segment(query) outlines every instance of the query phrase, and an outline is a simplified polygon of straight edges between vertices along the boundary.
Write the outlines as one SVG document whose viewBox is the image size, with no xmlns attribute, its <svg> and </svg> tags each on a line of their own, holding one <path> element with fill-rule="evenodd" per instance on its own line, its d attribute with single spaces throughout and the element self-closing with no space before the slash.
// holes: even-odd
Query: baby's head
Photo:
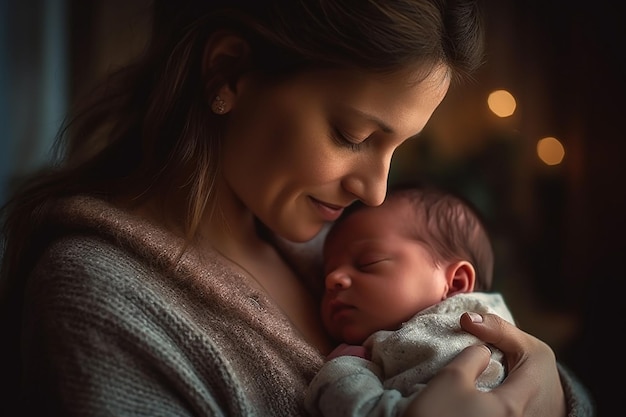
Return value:
<svg viewBox="0 0 626 417">
<path fill-rule="evenodd" d="M 456 194 L 443 189 L 432 186 L 408 185 L 400 185 L 390 190 L 387 203 L 407 206 L 408 211 L 404 232 L 414 239 L 421 242 L 427 247 L 435 262 L 440 263 L 458 260 L 468 260 L 475 269 L 475 282 L 473 290 L 478 291 L 485 291 L 491 288 L 493 276 L 494 260 L 493 247 L 481 214 L 471 202 Z M 359 210 L 356 206 L 352 210 Z"/>
<path fill-rule="evenodd" d="M 332 337 L 350 343 L 362 343 L 368 335 L 377 330 L 394 330 L 416 313 L 454 294 L 489 289 L 491 285 L 494 259 L 492 247 L 480 216 L 473 206 L 460 197 L 437 188 L 416 186 L 392 188 L 382 206 L 373 207 L 357 204 L 348 209 L 329 231 L 324 245 L 325 291 L 322 304 L 322 318 Z"/>
</svg>

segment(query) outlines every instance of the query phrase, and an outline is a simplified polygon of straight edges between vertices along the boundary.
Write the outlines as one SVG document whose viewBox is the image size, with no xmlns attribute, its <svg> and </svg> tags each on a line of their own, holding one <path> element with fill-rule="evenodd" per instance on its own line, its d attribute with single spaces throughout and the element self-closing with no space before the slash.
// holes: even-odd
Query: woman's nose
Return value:
<svg viewBox="0 0 626 417">
<path fill-rule="evenodd" d="M 353 173 L 345 178 L 343 182 L 343 188 L 355 196 L 365 204 L 371 206 L 378 206 L 384 201 L 386 194 L 389 170 L 391 161 L 391 155 L 383 157 L 369 158 L 359 162 Z"/>
<path fill-rule="evenodd" d="M 338 269 L 335 269 L 326 275 L 325 282 L 327 290 L 343 290 L 349 288 L 351 284 L 351 280 L 349 276 L 344 272 Z"/>
</svg>

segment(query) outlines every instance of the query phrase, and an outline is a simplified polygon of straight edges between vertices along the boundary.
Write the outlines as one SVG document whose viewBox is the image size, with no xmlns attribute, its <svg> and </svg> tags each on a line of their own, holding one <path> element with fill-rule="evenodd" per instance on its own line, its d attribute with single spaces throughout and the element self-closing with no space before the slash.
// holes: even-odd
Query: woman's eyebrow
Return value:
<svg viewBox="0 0 626 417">
<path fill-rule="evenodd" d="M 344 105 L 340 106 L 340 110 L 366 120 L 372 122 L 378 126 L 383 132 L 391 134 L 396 133 L 392 128 L 379 118 L 366 112 L 350 106 Z M 422 132 L 421 131 L 405 139 L 407 140 L 411 140 L 419 137 Z"/>
<path fill-rule="evenodd" d="M 352 114 L 363 119 L 365 119 L 376 124 L 383 132 L 392 134 L 394 131 L 392 128 L 379 118 L 364 111 L 348 106 L 340 106 L 341 110 Z"/>
</svg>

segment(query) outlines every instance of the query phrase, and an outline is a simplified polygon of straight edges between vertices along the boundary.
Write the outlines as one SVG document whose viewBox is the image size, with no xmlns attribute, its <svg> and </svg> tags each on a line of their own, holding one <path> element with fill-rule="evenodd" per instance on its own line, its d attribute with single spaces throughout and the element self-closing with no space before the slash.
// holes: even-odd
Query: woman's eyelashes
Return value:
<svg viewBox="0 0 626 417">
<path fill-rule="evenodd" d="M 331 135 L 334 141 L 340 146 L 349 148 L 355 151 L 359 150 L 362 144 L 367 140 L 368 136 L 363 138 L 358 138 L 335 126 L 333 126 Z"/>
</svg>

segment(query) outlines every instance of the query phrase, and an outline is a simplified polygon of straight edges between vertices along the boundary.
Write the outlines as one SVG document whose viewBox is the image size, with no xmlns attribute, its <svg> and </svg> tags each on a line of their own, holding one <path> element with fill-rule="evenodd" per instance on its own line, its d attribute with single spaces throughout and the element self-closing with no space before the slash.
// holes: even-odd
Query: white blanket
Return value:
<svg viewBox="0 0 626 417">
<path fill-rule="evenodd" d="M 371 354 L 371 360 L 355 356 L 340 356 L 327 362 L 311 383 L 305 403 L 309 413 L 314 416 L 396 416 L 401 414 L 412 399 L 440 369 L 450 361 L 465 347 L 483 342 L 460 328 L 459 319 L 462 312 L 495 313 L 514 324 L 513 318 L 499 293 L 473 293 L 456 295 L 420 312 L 395 331 L 379 331 L 372 335 L 364 342 L 364 346 Z M 488 391 L 502 382 L 506 373 L 502 353 L 492 346 L 492 355 L 489 365 L 477 380 L 477 389 Z"/>
</svg>

